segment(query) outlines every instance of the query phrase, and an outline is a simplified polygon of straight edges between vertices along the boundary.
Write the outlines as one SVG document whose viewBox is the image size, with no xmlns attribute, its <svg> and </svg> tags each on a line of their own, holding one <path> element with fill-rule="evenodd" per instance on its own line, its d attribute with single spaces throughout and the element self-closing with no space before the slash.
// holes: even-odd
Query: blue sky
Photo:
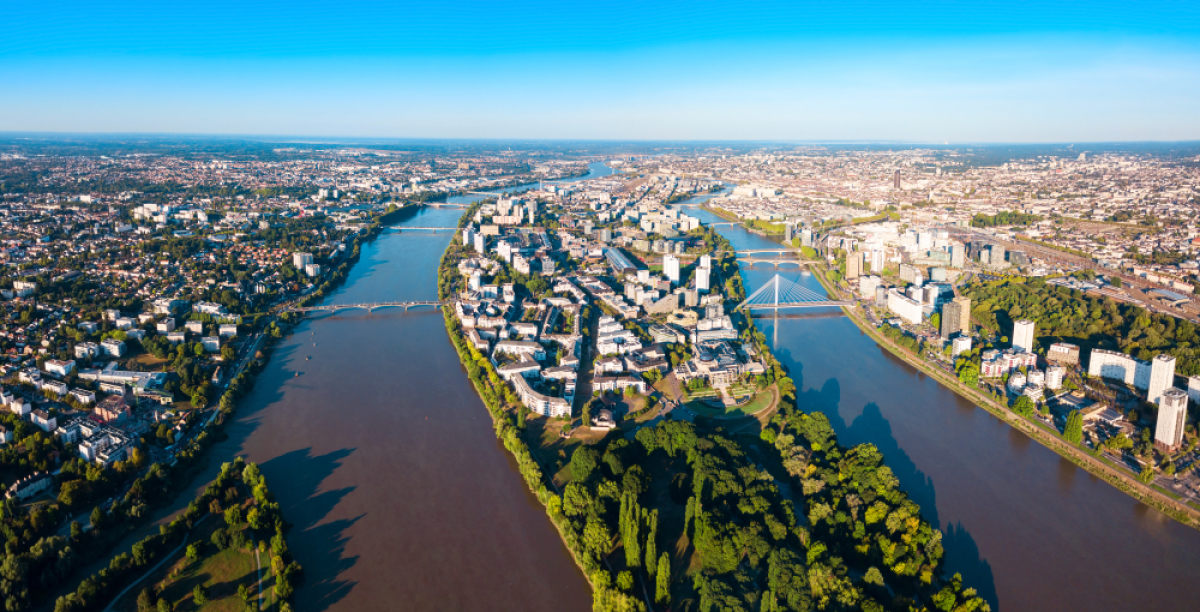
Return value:
<svg viewBox="0 0 1200 612">
<path fill-rule="evenodd" d="M 984 2 L 821 2 L 653 3 L 481 2 L 208 2 L 195 6 L 158 2 L 0 2 L 6 26 L 0 38 L 0 131 L 139 132 L 437 138 L 737 139 L 826 141 L 995 142 L 1050 142 L 1200 139 L 1200 2 L 1127 3 Z"/>
</svg>

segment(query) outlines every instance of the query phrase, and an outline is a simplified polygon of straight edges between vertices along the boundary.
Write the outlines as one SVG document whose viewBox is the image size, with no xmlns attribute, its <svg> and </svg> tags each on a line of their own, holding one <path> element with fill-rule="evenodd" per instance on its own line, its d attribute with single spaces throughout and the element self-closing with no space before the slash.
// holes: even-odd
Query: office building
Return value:
<svg viewBox="0 0 1200 612">
<path fill-rule="evenodd" d="M 1160 354 L 1151 361 L 1150 379 L 1147 389 L 1147 402 L 1159 404 L 1164 392 L 1173 386 L 1176 361 L 1175 357 L 1167 354 Z"/>
<path fill-rule="evenodd" d="M 1155 446 L 1167 452 L 1172 452 L 1180 447 L 1183 439 L 1188 397 L 1185 391 L 1175 388 L 1170 388 L 1163 393 L 1158 413 L 1155 431 Z"/>
<path fill-rule="evenodd" d="M 680 279 L 680 262 L 679 258 L 667 253 L 663 258 L 663 271 L 667 278 L 674 284 L 678 284 Z"/>
<path fill-rule="evenodd" d="M 711 288 L 711 277 L 710 279 L 711 271 L 707 268 L 702 267 L 695 270 L 696 289 L 701 292 L 707 293 Z"/>
<path fill-rule="evenodd" d="M 895 170 L 893 177 L 893 187 L 896 189 L 901 189 L 901 176 L 899 170 Z"/>
<path fill-rule="evenodd" d="M 941 336 L 948 339 L 955 334 L 968 334 L 970 329 L 970 317 L 971 299 L 965 296 L 959 296 L 944 305 L 942 309 L 941 324 Z"/>
<path fill-rule="evenodd" d="M 1019 352 L 1033 352 L 1035 331 L 1035 322 L 1028 320 L 1019 320 L 1014 323 L 1014 328 L 1012 340 L 1012 347 Z"/>
</svg>

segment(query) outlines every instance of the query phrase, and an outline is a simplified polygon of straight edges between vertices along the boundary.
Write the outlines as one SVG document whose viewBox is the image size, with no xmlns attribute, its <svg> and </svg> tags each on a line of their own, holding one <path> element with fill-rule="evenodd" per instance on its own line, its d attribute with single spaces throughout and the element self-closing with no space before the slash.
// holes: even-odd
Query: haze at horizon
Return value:
<svg viewBox="0 0 1200 612">
<path fill-rule="evenodd" d="M 107 3 L 7 4 L 9 31 L 0 42 L 0 82 L 8 84 L 0 102 L 0 131 L 147 132 L 421 138 L 888 140 L 919 142 L 1043 142 L 1195 139 L 1200 137 L 1200 6 L 1179 2 L 1149 8 L 1115 3 L 1045 3 L 1017 8 L 987 3 L 929 3 L 915 9 L 877 2 L 839 8 L 809 3 L 762 3 L 731 8 L 714 3 L 673 3 L 650 7 L 620 1 L 594 5 L 460 3 L 447 7 L 363 3 L 212 3 L 184 8 L 137 2 Z"/>
</svg>

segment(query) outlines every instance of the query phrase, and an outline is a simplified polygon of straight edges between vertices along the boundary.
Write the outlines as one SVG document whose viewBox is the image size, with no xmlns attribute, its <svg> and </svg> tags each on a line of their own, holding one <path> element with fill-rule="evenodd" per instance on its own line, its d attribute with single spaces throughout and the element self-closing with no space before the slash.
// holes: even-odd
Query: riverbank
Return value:
<svg viewBox="0 0 1200 612">
<path fill-rule="evenodd" d="M 1200 530 L 1200 510 L 1174 498 L 1164 491 L 1141 482 L 1132 473 L 1126 473 L 1085 449 L 1069 443 L 1056 431 L 1052 431 L 1043 424 L 1022 417 L 976 389 L 968 387 L 956 378 L 934 367 L 919 356 L 887 339 L 863 317 L 856 306 L 843 306 L 842 311 L 861 331 L 889 352 L 933 379 L 946 388 L 981 408 L 1078 467 L 1103 480 L 1122 492 L 1186 526 Z M 824 274 L 826 266 L 819 264 L 814 267 L 814 276 L 832 297 L 845 297 L 839 288 L 832 286 Z"/>
</svg>

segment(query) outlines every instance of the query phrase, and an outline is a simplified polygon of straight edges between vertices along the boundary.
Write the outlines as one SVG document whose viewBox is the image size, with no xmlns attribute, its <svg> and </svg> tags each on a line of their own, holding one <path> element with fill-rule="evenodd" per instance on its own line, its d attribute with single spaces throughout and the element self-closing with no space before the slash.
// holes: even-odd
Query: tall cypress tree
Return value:
<svg viewBox="0 0 1200 612">
<path fill-rule="evenodd" d="M 626 563 L 631 569 L 641 566 L 640 526 L 641 510 L 633 493 L 627 491 L 622 497 L 622 504 L 619 527 L 626 556 Z"/>
<path fill-rule="evenodd" d="M 660 604 L 665 604 L 670 602 L 670 561 L 667 553 L 663 552 L 659 558 L 657 566 L 656 577 L 656 592 L 655 601 Z"/>
<path fill-rule="evenodd" d="M 658 510 L 649 511 L 647 518 L 648 530 L 645 547 L 645 557 L 647 570 L 651 576 L 655 575 L 657 568 L 657 551 L 656 542 L 658 522 Z"/>
</svg>

